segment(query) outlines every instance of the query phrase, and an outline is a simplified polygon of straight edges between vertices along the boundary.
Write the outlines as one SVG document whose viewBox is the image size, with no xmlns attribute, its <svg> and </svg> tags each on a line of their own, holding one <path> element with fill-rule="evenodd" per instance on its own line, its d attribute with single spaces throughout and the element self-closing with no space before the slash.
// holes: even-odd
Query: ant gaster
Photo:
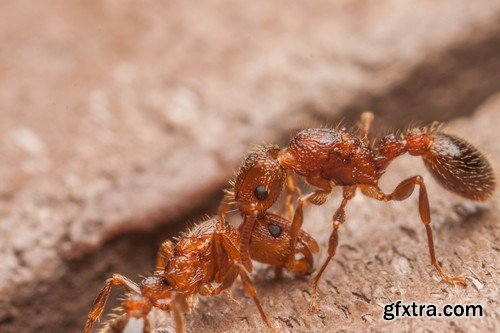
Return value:
<svg viewBox="0 0 500 333">
<path fill-rule="evenodd" d="M 490 198 L 495 188 L 495 179 L 493 171 L 487 159 L 471 144 L 460 138 L 443 132 L 439 126 L 433 125 L 428 127 L 411 129 L 402 134 L 399 138 L 392 134 L 384 137 L 375 144 L 370 140 L 370 130 L 374 117 L 372 113 L 366 112 L 362 114 L 357 135 L 341 129 L 317 128 L 303 130 L 294 136 L 286 148 L 280 149 L 276 146 L 263 146 L 250 153 L 241 167 L 233 184 L 233 189 L 227 193 L 222 205 L 220 215 L 224 216 L 230 204 L 235 204 L 245 217 L 241 227 L 241 240 L 240 247 L 243 264 L 250 270 L 251 266 L 248 250 L 256 218 L 274 204 L 285 187 L 287 193 L 285 204 L 292 221 L 290 248 L 295 248 L 298 233 L 303 223 L 303 206 L 308 204 L 321 205 L 326 202 L 334 186 L 341 186 L 343 190 L 342 202 L 333 215 L 332 222 L 333 230 L 329 239 L 327 258 L 312 282 L 311 291 L 311 311 L 317 311 L 317 284 L 322 274 L 335 253 L 338 243 L 338 229 L 346 220 L 345 208 L 359 187 L 362 193 L 371 198 L 381 201 L 401 201 L 406 199 L 413 193 L 415 186 L 419 186 L 419 214 L 426 231 L 431 263 L 444 281 L 453 284 L 466 285 L 465 277 L 451 276 L 444 272 L 436 259 L 431 228 L 429 201 L 423 178 L 419 174 L 403 180 L 391 193 L 384 193 L 377 184 L 392 160 L 406 153 L 415 156 L 421 156 L 425 165 L 435 179 L 445 188 L 468 199 L 480 201 Z M 295 179 L 297 175 L 318 189 L 302 196 Z M 298 194 L 297 208 L 293 208 L 293 195 Z"/>
<path fill-rule="evenodd" d="M 154 307 L 164 311 L 172 311 L 177 333 L 186 332 L 183 313 L 193 309 L 196 295 L 213 296 L 225 291 L 230 299 L 234 300 L 228 290 L 239 275 L 248 294 L 252 297 L 263 320 L 269 328 L 273 329 L 262 307 L 250 278 L 245 268 L 240 264 L 241 258 L 239 251 L 239 232 L 219 216 L 202 222 L 189 232 L 181 236 L 176 245 L 168 241 L 163 243 L 158 253 L 155 273 L 151 276 L 144 278 L 139 285 L 118 273 L 108 280 L 95 300 L 83 333 L 90 333 L 94 323 L 101 315 L 113 285 L 120 285 L 129 293 L 122 303 L 124 314 L 111 321 L 102 332 L 128 332 L 128 326 L 140 327 L 140 332 L 151 333 L 151 325 L 147 316 Z M 310 274 L 313 267 L 313 258 L 311 250 L 319 250 L 315 240 L 305 232 L 299 232 L 295 250 L 291 251 L 289 245 L 291 241 L 290 232 L 291 222 L 277 215 L 267 213 L 260 215 L 255 224 L 254 236 L 249 250 L 253 259 L 274 266 L 278 272 L 285 268 L 296 274 Z M 298 259 L 294 258 L 297 254 L 302 256 Z M 288 260 L 292 255 L 294 260 Z"/>
</svg>

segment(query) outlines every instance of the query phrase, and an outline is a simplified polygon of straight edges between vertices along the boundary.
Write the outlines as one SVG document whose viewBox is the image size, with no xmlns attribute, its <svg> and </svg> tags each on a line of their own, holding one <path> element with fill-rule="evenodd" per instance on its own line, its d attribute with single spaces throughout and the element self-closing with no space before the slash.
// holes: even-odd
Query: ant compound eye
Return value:
<svg viewBox="0 0 500 333">
<path fill-rule="evenodd" d="M 269 194 L 265 187 L 263 185 L 259 185 L 255 188 L 254 193 L 255 196 L 258 200 L 262 201 L 266 200 L 268 198 Z"/>
<path fill-rule="evenodd" d="M 274 224 L 269 224 L 268 227 L 268 229 L 272 237 L 277 238 L 281 235 L 282 231 L 282 229 L 278 226 Z"/>
</svg>

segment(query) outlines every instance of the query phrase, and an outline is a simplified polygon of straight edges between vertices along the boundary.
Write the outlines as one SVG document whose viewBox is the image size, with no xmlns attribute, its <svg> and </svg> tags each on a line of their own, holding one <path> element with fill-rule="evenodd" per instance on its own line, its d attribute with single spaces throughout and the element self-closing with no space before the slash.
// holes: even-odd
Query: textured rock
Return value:
<svg viewBox="0 0 500 333">
<path fill-rule="evenodd" d="M 311 279 L 273 279 L 272 274 L 263 267 L 256 269 L 255 283 L 265 308 L 280 332 L 392 331 L 447 331 L 471 332 L 498 331 L 500 311 L 496 305 L 499 278 L 498 243 L 500 236 L 498 215 L 500 211 L 500 195 L 497 191 L 491 201 L 480 203 L 468 201 L 441 189 L 415 157 L 404 157 L 389 168 L 382 185 L 387 192 L 403 179 L 416 174 L 423 175 L 427 185 L 431 204 L 432 223 L 438 259 L 446 271 L 468 277 L 468 287 L 454 287 L 441 282 L 430 263 L 424 227 L 420 221 L 417 208 L 417 195 L 402 203 L 380 203 L 358 194 L 347 207 L 347 221 L 340 230 L 340 243 L 336 256 L 325 272 L 319 286 L 321 311 L 315 315 L 308 313 L 309 289 Z M 224 297 L 203 300 L 189 318 L 191 332 L 211 332 L 216 331 L 239 332 L 265 330 L 257 312 L 251 310 L 253 305 L 240 286 L 234 296 L 243 304 L 241 309 L 234 308 Z M 491 126 L 496 120 L 500 106 L 500 92 L 484 104 L 472 118 L 462 118 L 449 124 L 448 131 L 466 137 L 488 154 L 493 165 L 500 166 L 500 146 L 497 140 L 497 129 Z M 410 305 L 413 301 L 422 304 L 436 304 L 439 312 L 444 304 L 482 304 L 486 315 L 481 318 L 402 318 L 392 321 L 382 321 L 383 306 L 398 300 Z M 331 216 L 341 202 L 338 190 L 324 207 L 306 207 L 304 228 L 318 240 L 322 248 L 316 264 L 321 264 L 324 259 L 331 229 Z M 156 313 L 157 329 L 172 327 L 172 323 L 161 321 L 163 315 Z"/>
<path fill-rule="evenodd" d="M 334 3 L 318 2 L 309 5 L 285 2 L 229 3 L 223 2 L 177 3 L 102 1 L 69 2 L 65 1 L 7 1 L 0 4 L 0 118 L 0 181 L 0 327 L 2 331 L 68 332 L 80 327 L 91 298 L 110 270 L 133 274 L 149 270 L 156 243 L 179 228 L 167 225 L 213 210 L 220 190 L 250 143 L 284 141 L 292 129 L 345 118 L 356 119 L 363 108 L 375 109 L 383 125 L 402 126 L 409 120 L 449 119 L 470 113 L 500 86 L 499 32 L 500 3 L 496 1 L 432 1 L 406 2 L 380 1 L 367 4 L 348 0 Z M 395 262 L 402 273 L 407 271 L 401 260 Z M 132 232 L 144 233 L 137 236 L 122 236 Z"/>
</svg>

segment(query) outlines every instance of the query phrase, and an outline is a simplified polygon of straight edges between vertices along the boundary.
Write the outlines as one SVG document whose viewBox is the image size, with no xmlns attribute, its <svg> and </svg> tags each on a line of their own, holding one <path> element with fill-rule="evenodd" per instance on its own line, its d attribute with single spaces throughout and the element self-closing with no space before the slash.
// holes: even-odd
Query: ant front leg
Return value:
<svg viewBox="0 0 500 333">
<path fill-rule="evenodd" d="M 258 212 L 255 207 L 250 214 L 245 214 L 244 219 L 240 231 L 240 249 L 241 261 L 247 270 L 250 272 L 252 271 L 253 267 L 250 257 L 250 241 L 257 217 Z"/>
<path fill-rule="evenodd" d="M 285 201 L 285 210 L 287 210 L 288 214 L 288 219 L 291 221 L 293 217 L 294 213 L 294 204 L 293 206 L 294 195 L 297 194 L 301 197 L 302 194 L 299 187 L 297 186 L 295 173 L 291 170 L 287 170 L 286 178 L 285 183 L 286 196 Z"/>
<path fill-rule="evenodd" d="M 324 271 L 335 254 L 338 243 L 338 230 L 345 221 L 346 217 L 345 208 L 349 200 L 353 198 L 355 194 L 356 190 L 356 186 L 344 186 L 343 189 L 343 199 L 340 206 L 336 211 L 333 216 L 333 230 L 329 238 L 328 255 L 320 270 L 314 278 L 311 287 L 311 295 L 310 308 L 311 312 L 317 312 L 318 308 L 317 303 L 318 294 L 317 293 L 317 286 L 320 279 Z"/>
<path fill-rule="evenodd" d="M 130 293 L 141 294 L 139 287 L 134 282 L 123 276 L 118 274 L 114 274 L 112 278 L 107 279 L 101 291 L 95 300 L 92 307 L 90 312 L 84 329 L 84 333 L 91 333 L 94 322 L 98 320 L 101 315 L 106 303 L 113 285 L 121 285 L 126 291 Z"/>
<path fill-rule="evenodd" d="M 188 310 L 189 306 L 186 301 L 184 297 L 178 294 L 177 294 L 170 304 L 169 304 L 171 309 L 173 313 L 173 317 L 175 324 L 175 329 L 176 333 L 186 333 L 186 327 L 184 315 L 184 312 Z"/>
<path fill-rule="evenodd" d="M 419 185 L 419 213 L 426 230 L 431 263 L 435 268 L 437 272 L 445 282 L 452 284 L 457 284 L 466 285 L 466 278 L 459 276 L 451 276 L 444 273 L 435 256 L 435 251 L 432 232 L 430 224 L 431 222 L 429 202 L 425 185 L 422 176 L 414 176 L 401 182 L 392 193 L 388 194 L 383 193 L 378 187 L 369 187 L 362 190 L 367 195 L 381 201 L 401 201 L 406 199 L 413 193 L 415 185 Z"/>
<path fill-rule="evenodd" d="M 332 190 L 332 186 L 331 182 L 324 179 L 318 174 L 317 175 L 311 176 L 307 178 L 307 182 L 314 186 L 321 188 L 304 196 L 299 197 L 292 221 L 292 225 L 290 229 L 290 260 L 293 260 L 295 254 L 295 250 L 299 233 L 301 229 L 303 222 L 303 206 L 304 206 L 310 203 L 317 205 L 321 205 L 326 202 Z"/>
<path fill-rule="evenodd" d="M 241 307 L 238 301 L 234 299 L 230 290 L 228 290 L 234 283 L 239 274 L 239 270 L 237 266 L 231 263 L 224 274 L 220 283 L 217 287 L 213 287 L 211 283 L 206 284 L 201 286 L 198 291 L 200 295 L 209 297 L 213 296 L 218 295 L 223 292 L 225 292 L 227 298 L 233 303 L 239 307 Z"/>
</svg>

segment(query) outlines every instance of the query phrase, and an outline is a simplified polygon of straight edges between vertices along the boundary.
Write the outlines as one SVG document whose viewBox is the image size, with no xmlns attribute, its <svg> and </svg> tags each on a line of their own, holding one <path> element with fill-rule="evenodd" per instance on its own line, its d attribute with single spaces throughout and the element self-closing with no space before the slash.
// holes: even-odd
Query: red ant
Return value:
<svg viewBox="0 0 500 333">
<path fill-rule="evenodd" d="M 221 207 L 220 215 L 224 216 L 230 204 L 235 204 L 243 215 L 244 219 L 241 229 L 240 251 L 243 263 L 248 270 L 252 268 L 249 253 L 250 240 L 253 236 L 254 224 L 259 215 L 267 211 L 276 201 L 285 186 L 287 194 L 285 203 L 292 220 L 290 248 L 294 249 L 303 221 L 303 206 L 308 204 L 321 205 L 326 202 L 334 186 L 341 186 L 343 190 L 343 200 L 333 215 L 333 230 L 330 236 L 328 248 L 328 256 L 312 282 L 311 291 L 311 311 L 317 311 L 317 286 L 319 279 L 335 253 L 338 243 L 338 229 L 346 220 L 345 208 L 359 187 L 362 193 L 371 198 L 381 201 L 401 201 L 406 199 L 413 193 L 415 186 L 419 186 L 419 213 L 426 230 L 431 262 L 442 279 L 448 283 L 466 285 L 465 277 L 458 276 L 450 276 L 444 272 L 436 259 L 431 228 L 431 221 L 428 196 L 423 178 L 417 175 L 404 180 L 390 193 L 385 193 L 378 187 L 378 182 L 392 160 L 406 153 L 422 157 L 425 165 L 436 180 L 445 188 L 468 199 L 481 201 L 490 198 L 495 188 L 495 179 L 493 171 L 487 159 L 473 146 L 463 139 L 443 132 L 439 126 L 434 125 L 422 128 L 414 128 L 407 131 L 398 138 L 393 134 L 387 135 L 375 143 L 370 138 L 370 131 L 374 117 L 372 113 L 367 112 L 362 114 L 357 133 L 347 132 L 343 129 L 315 128 L 303 130 L 292 138 L 288 147 L 280 149 L 276 146 L 263 146 L 248 155 L 240 169 L 233 184 L 233 189 L 228 191 Z M 295 182 L 296 175 L 303 177 L 307 183 L 320 189 L 302 196 Z M 299 196 L 296 209 L 293 209 L 293 197 L 296 192 Z"/>
<path fill-rule="evenodd" d="M 113 285 L 120 285 L 129 293 L 122 304 L 125 313 L 106 326 L 105 331 L 118 332 L 128 332 L 127 327 L 140 327 L 140 332 L 151 333 L 151 325 L 147 317 L 153 307 L 165 311 L 172 311 L 177 333 L 186 332 L 183 313 L 192 309 L 197 294 L 204 296 L 215 296 L 226 290 L 229 298 L 233 300 L 229 290 L 239 275 L 248 294 L 252 297 L 265 324 L 273 329 L 261 305 L 252 282 L 245 268 L 240 264 L 241 256 L 239 252 L 239 232 L 218 216 L 203 222 L 181 237 L 175 246 L 169 240 L 163 243 L 158 253 L 155 273 L 151 276 L 144 278 L 139 285 L 125 277 L 117 274 L 108 279 L 94 302 L 83 333 L 90 333 L 94 323 L 101 315 Z M 277 215 L 268 213 L 260 215 L 255 224 L 254 236 L 250 248 L 252 259 L 275 266 L 278 273 L 284 268 L 296 274 L 310 274 L 313 267 L 313 258 L 311 250 L 318 252 L 318 245 L 314 239 L 305 232 L 300 231 L 298 235 L 295 250 L 291 251 L 289 245 L 291 241 L 290 232 L 291 222 Z M 296 254 L 301 254 L 302 258 L 296 259 Z M 291 255 L 295 258 L 290 260 Z"/>
</svg>

